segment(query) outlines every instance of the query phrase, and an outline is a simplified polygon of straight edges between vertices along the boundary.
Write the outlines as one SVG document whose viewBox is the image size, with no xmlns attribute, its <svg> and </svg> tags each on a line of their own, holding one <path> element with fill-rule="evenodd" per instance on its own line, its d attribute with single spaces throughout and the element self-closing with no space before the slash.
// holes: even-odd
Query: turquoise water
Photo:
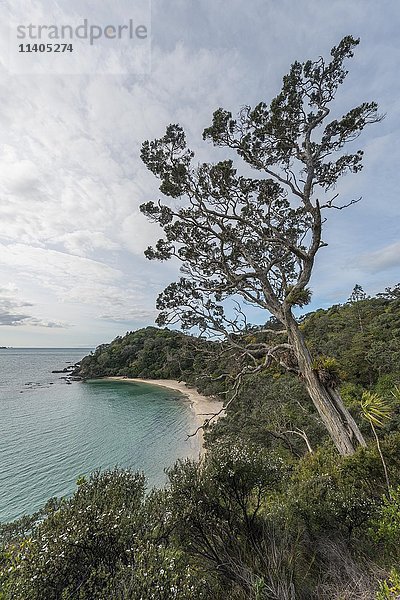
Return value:
<svg viewBox="0 0 400 600">
<path fill-rule="evenodd" d="M 150 486 L 161 486 L 166 480 L 164 469 L 182 457 L 199 455 L 198 443 L 192 438 L 187 442 L 187 433 L 194 431 L 193 414 L 188 401 L 177 392 L 146 384 L 92 381 L 87 383 L 75 382 L 68 386 L 61 378 L 62 374 L 51 374 L 52 369 L 61 369 L 80 360 L 89 351 L 80 349 L 0 349 L 0 521 L 7 521 L 40 508 L 49 497 L 67 495 L 73 491 L 77 477 L 99 468 L 118 466 L 145 471 Z"/>
</svg>

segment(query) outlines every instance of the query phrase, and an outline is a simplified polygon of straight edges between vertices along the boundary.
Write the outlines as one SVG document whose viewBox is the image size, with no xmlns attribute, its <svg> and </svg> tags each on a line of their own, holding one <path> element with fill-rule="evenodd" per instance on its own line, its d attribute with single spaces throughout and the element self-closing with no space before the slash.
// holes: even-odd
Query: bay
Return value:
<svg viewBox="0 0 400 600">
<path fill-rule="evenodd" d="M 186 436 L 194 429 L 194 418 L 189 402 L 178 392 L 147 384 L 98 381 L 65 383 L 61 375 L 50 372 L 77 362 L 88 353 L 87 349 L 11 349 L 0 349 L 0 521 L 5 522 L 39 509 L 50 497 L 69 495 L 74 491 L 77 478 L 94 470 L 118 466 L 146 472 L 149 487 L 165 485 L 166 480 L 165 469 L 173 464 L 178 458 L 197 457 L 200 449 L 197 441 Z"/>
</svg>

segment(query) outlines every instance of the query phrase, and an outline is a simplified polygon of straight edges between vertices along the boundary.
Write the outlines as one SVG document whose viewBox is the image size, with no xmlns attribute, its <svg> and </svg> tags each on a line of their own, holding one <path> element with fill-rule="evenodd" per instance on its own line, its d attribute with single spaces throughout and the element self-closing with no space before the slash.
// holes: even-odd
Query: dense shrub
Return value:
<svg viewBox="0 0 400 600">
<path fill-rule="evenodd" d="M 267 449 L 278 451 L 285 460 L 302 457 L 308 451 L 305 441 L 296 431 L 306 431 L 311 445 L 315 446 L 326 438 L 326 433 L 307 394 L 303 385 L 299 379 L 287 374 L 275 374 L 265 373 L 246 379 L 240 392 L 225 418 L 217 422 L 206 436 L 206 441 L 210 446 L 224 440 L 232 442 L 238 438 L 250 444 L 256 444 Z"/>
<path fill-rule="evenodd" d="M 284 507 L 293 518 L 302 520 L 312 536 L 335 537 L 342 535 L 347 539 L 354 535 L 360 535 L 360 529 L 364 530 L 372 517 L 381 504 L 384 496 L 387 492 L 385 476 L 378 450 L 373 443 L 366 448 L 359 448 L 353 456 L 339 457 L 330 444 L 320 447 L 312 454 L 306 455 L 294 468 L 285 493 Z M 388 436 L 382 441 L 382 449 L 389 469 L 395 482 L 400 482 L 400 435 L 396 433 Z"/>
<path fill-rule="evenodd" d="M 400 595 L 400 404 L 393 387 L 399 384 L 400 302 L 397 295 L 388 295 L 319 311 L 307 316 L 301 325 L 312 351 L 320 357 L 313 366 L 339 388 L 343 399 L 362 429 L 369 445 L 348 457 L 340 457 L 332 446 L 300 379 L 281 372 L 279 366 L 246 379 L 226 415 L 206 431 L 207 453 L 200 463 L 182 460 L 169 470 L 169 487 L 146 494 L 143 475 L 119 470 L 94 473 L 88 480 L 80 479 L 76 493 L 69 499 L 52 499 L 40 512 L 0 527 L 0 600 L 219 600 L 320 600 L 393 600 Z M 118 374 L 145 377 L 180 378 L 195 384 L 208 393 L 222 392 L 235 375 L 235 365 L 230 356 L 220 357 L 214 344 L 175 332 L 156 328 L 148 328 L 119 337 L 82 361 L 80 373 L 84 378 Z M 360 400 L 366 387 L 386 400 L 392 399 L 391 416 L 378 433 L 381 455 L 369 423 L 360 421 Z M 391 487 L 389 492 L 382 463 L 387 467 Z M 228 373 L 227 384 L 218 376 Z"/>
<path fill-rule="evenodd" d="M 19 600 L 54 600 L 76 598 L 83 600 L 118 598 L 168 600 L 172 598 L 183 598 L 202 597 L 202 584 L 200 578 L 195 578 L 189 565 L 182 554 L 168 547 L 168 521 L 163 501 L 164 493 L 153 494 L 146 500 L 144 494 L 144 476 L 124 470 L 95 472 L 88 481 L 82 480 L 74 496 L 54 506 L 55 510 L 49 510 L 47 515 L 31 526 L 30 534 L 22 537 L 18 534 L 11 540 L 9 530 L 1 554 L 1 581 L 4 598 Z"/>
<path fill-rule="evenodd" d="M 380 548 L 381 556 L 381 560 L 389 566 L 393 566 L 393 563 L 399 564 L 400 558 L 400 549 L 399 545 L 400 535 L 400 487 L 390 489 L 390 496 L 383 497 L 383 502 L 374 518 L 371 522 L 371 526 L 370 533 L 375 544 Z"/>
<path fill-rule="evenodd" d="M 170 502 L 176 517 L 176 531 L 178 543 L 188 553 L 206 565 L 217 586 L 239 598 L 296 598 L 295 565 L 299 561 L 296 532 L 285 529 L 284 523 L 274 522 L 261 514 L 267 497 L 280 488 L 286 475 L 286 467 L 280 457 L 253 446 L 220 444 L 202 465 L 189 461 L 178 463 L 169 473 L 171 488 Z"/>
</svg>

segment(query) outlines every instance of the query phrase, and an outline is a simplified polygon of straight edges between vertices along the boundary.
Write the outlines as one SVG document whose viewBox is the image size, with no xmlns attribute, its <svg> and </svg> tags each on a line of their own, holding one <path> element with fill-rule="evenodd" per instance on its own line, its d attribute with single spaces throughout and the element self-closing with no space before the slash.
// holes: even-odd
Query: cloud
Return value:
<svg viewBox="0 0 400 600">
<path fill-rule="evenodd" d="M 124 247 L 134 254 L 142 256 L 147 247 L 156 243 L 163 233 L 159 226 L 148 221 L 142 213 L 136 212 L 128 216 L 123 223 L 119 235 Z"/>
<path fill-rule="evenodd" d="M 390 269 L 394 267 L 400 267 L 400 242 L 396 242 L 379 250 L 363 255 L 360 261 L 360 265 L 366 270 L 372 273 L 374 273 Z"/>
<path fill-rule="evenodd" d="M 84 257 L 93 253 L 97 250 L 119 250 L 119 245 L 107 237 L 103 232 L 86 230 L 77 230 L 72 232 L 61 235 L 56 238 L 57 243 L 62 243 L 69 253 Z"/>
<path fill-rule="evenodd" d="M 36 278 L 40 278 L 44 283 L 54 281 L 54 284 L 59 284 L 70 288 L 77 281 L 92 281 L 98 279 L 104 282 L 109 282 L 119 278 L 122 274 L 119 270 L 98 261 L 46 248 L 42 248 L 18 243 L 13 244 L 0 244 L 0 264 L 24 270 Z"/>
<path fill-rule="evenodd" d="M 1 204 L 0 209 L 0 238 L 45 247 L 56 247 L 81 256 L 95 257 L 98 250 L 112 251 L 121 248 L 137 255 L 139 246 L 128 240 L 135 236 L 135 228 L 130 237 L 125 228 L 137 217 L 139 204 L 157 196 L 157 182 L 140 161 L 140 147 L 143 140 L 162 134 L 167 124 L 172 121 L 183 121 L 192 140 L 200 141 L 202 129 L 209 119 L 213 108 L 229 95 L 226 90 L 234 89 L 240 76 L 238 65 L 226 51 L 217 55 L 205 49 L 194 51 L 179 44 L 167 53 L 155 49 L 152 77 L 132 81 L 119 77 L 77 77 L 75 86 L 68 86 L 66 80 L 55 77 L 43 78 L 41 86 L 33 86 L 30 77 L 16 79 L 5 75 L 7 82 L 0 90 L 0 96 L 6 121 L 7 142 L 0 152 L 0 161 L 4 175 L 0 181 Z M 141 236 L 151 231 L 150 224 L 141 222 Z M 208 84 L 211 77 L 217 81 L 211 91 Z M 223 82 L 219 76 L 221 71 L 225 74 Z"/>
<path fill-rule="evenodd" d="M 338 96 L 339 113 L 365 100 L 376 99 L 387 116 L 383 123 L 368 130 L 359 145 L 366 149 L 365 169 L 359 176 L 346 178 L 338 189 L 344 201 L 363 194 L 363 203 L 329 220 L 325 236 L 330 245 L 321 256 L 313 283 L 315 304 L 329 295 L 329 299 L 359 279 L 366 290 L 377 282 L 379 269 L 388 269 L 396 263 L 399 211 L 396 189 L 399 154 L 395 142 L 399 136 L 400 94 L 397 70 L 400 52 L 397 42 L 400 5 L 392 3 L 383 10 L 375 0 L 304 1 L 296 4 L 289 0 L 276 3 L 254 0 L 250 8 L 244 0 L 232 0 L 228 9 L 222 0 L 187 2 L 180 0 L 159 0 L 153 4 L 152 41 L 152 70 L 148 76 L 98 75 L 89 53 L 84 57 L 87 74 L 72 76 L 14 76 L 2 67 L 0 123 L 4 144 L 0 150 L 2 173 L 0 180 L 0 281 L 12 280 L 34 306 L 3 307 L 16 321 L 27 324 L 28 316 L 52 323 L 67 321 L 78 325 L 71 329 L 77 344 L 86 343 L 88 332 L 110 337 L 118 332 L 118 324 L 130 319 L 145 324 L 153 320 L 155 297 L 179 273 L 175 263 L 144 262 L 142 251 L 160 236 L 159 228 L 145 220 L 138 210 L 140 203 L 159 199 L 158 182 L 140 160 L 141 141 L 163 135 L 167 123 L 182 123 L 190 146 L 196 153 L 196 161 L 224 159 L 224 151 L 202 142 L 201 132 L 210 122 L 213 111 L 220 106 L 236 112 L 241 106 L 271 99 L 279 90 L 282 76 L 293 61 L 329 53 L 330 47 L 349 32 L 360 35 L 362 42 L 351 65 L 349 77 Z M 72 0 L 39 0 L 28 7 L 23 0 L 7 3 L 12 17 L 22 10 L 30 22 L 60 18 L 73 11 L 80 16 L 87 10 L 92 21 L 116 21 L 128 13 L 129 2 L 106 3 Z M 112 57 L 115 73 L 125 69 L 131 58 L 115 52 Z M 0 37 L 0 57 L 7 57 L 7 34 Z M 368 253 L 371 238 L 378 247 L 388 245 L 381 252 Z M 363 262 L 354 267 L 354 256 L 363 256 Z"/>
<path fill-rule="evenodd" d="M 15 296 L 17 291 L 14 285 L 10 285 L 0 289 L 0 326 L 7 326 L 11 327 L 20 326 L 28 326 L 54 328 L 63 328 L 67 326 L 65 323 L 43 320 L 30 315 L 26 313 L 25 309 L 34 305 L 29 302 L 18 300 Z"/>
<path fill-rule="evenodd" d="M 29 317 L 15 324 L 19 325 L 48 328 L 53 329 L 53 328 L 60 329 L 64 329 L 69 326 L 67 323 L 51 321 L 40 319 L 33 317 Z"/>
<path fill-rule="evenodd" d="M 117 323 L 122 323 L 152 321 L 153 323 L 157 315 L 157 311 L 152 309 L 144 308 L 136 306 L 135 308 L 125 310 L 119 313 L 109 314 L 104 314 L 99 316 L 99 319 L 106 321 Z"/>
</svg>

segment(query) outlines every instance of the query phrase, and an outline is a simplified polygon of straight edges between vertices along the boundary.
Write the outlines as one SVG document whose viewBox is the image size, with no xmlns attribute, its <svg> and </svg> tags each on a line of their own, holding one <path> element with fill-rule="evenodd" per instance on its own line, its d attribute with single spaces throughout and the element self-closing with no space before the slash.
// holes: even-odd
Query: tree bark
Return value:
<svg viewBox="0 0 400 600">
<path fill-rule="evenodd" d="M 353 455 L 358 444 L 365 446 L 366 443 L 357 424 L 345 406 L 337 390 L 327 387 L 321 383 L 317 373 L 312 367 L 312 361 L 311 356 L 306 346 L 304 338 L 294 318 L 290 315 L 286 323 L 289 339 L 297 359 L 300 372 L 310 397 L 339 453 L 343 455 Z"/>
<path fill-rule="evenodd" d="M 366 442 L 356 422 L 347 408 L 344 403 L 340 395 L 339 391 L 335 388 L 330 388 L 328 391 L 332 398 L 337 409 L 344 419 L 346 424 L 350 429 L 351 433 L 357 440 L 360 445 L 366 447 Z"/>
</svg>

